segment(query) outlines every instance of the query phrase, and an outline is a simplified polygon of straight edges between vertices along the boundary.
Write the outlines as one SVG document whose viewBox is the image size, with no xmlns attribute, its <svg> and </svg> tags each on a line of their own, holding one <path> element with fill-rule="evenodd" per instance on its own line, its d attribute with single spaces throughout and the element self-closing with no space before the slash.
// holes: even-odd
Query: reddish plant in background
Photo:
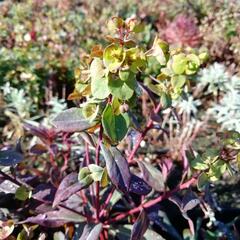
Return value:
<svg viewBox="0 0 240 240">
<path fill-rule="evenodd" d="M 196 20 L 193 17 L 184 15 L 179 15 L 175 17 L 175 19 L 171 22 L 169 22 L 164 30 L 162 29 L 158 29 L 162 32 L 162 37 L 168 42 L 172 44 L 176 44 L 181 46 L 185 46 L 196 47 L 199 45 L 201 39 L 198 27 L 196 24 Z"/>
</svg>

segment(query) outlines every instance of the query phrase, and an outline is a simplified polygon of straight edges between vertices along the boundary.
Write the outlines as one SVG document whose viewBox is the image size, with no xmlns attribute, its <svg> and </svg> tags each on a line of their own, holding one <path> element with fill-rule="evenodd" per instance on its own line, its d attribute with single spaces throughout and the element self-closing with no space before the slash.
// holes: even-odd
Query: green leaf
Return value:
<svg viewBox="0 0 240 240">
<path fill-rule="evenodd" d="M 138 47 L 134 47 L 136 48 L 131 48 L 126 51 L 126 55 L 125 64 L 129 66 L 131 71 L 134 73 L 137 73 L 139 68 L 140 69 L 145 68 L 147 64 L 146 57 L 143 51 L 143 50 Z"/>
<path fill-rule="evenodd" d="M 100 179 L 101 184 L 101 188 L 102 186 L 103 188 L 107 186 L 109 182 L 108 179 L 108 175 L 107 170 L 108 169 L 104 168 L 101 180 Z"/>
<path fill-rule="evenodd" d="M 105 132 L 112 141 L 115 142 L 121 141 L 125 136 L 128 130 L 129 124 L 129 118 L 127 114 L 126 113 L 124 114 L 115 115 L 113 109 L 111 105 L 107 105 L 103 113 L 102 120 L 103 127 Z"/>
<path fill-rule="evenodd" d="M 89 166 L 88 164 L 89 171 L 90 169 L 92 179 L 95 181 L 101 181 L 103 174 L 104 169 L 101 167 L 95 164 L 90 164 Z"/>
<path fill-rule="evenodd" d="M 181 53 L 180 54 L 174 55 L 172 61 L 173 59 L 172 64 L 172 70 L 173 70 L 175 74 L 183 74 L 186 69 L 187 65 L 187 59 L 185 55 L 186 54 Z"/>
<path fill-rule="evenodd" d="M 134 92 L 134 86 L 135 80 L 134 82 L 130 79 L 126 81 L 123 81 L 119 79 L 109 79 L 108 86 L 110 91 L 112 95 L 122 100 L 127 100 L 131 98 L 133 96 Z"/>
<path fill-rule="evenodd" d="M 32 193 L 28 188 L 24 186 L 20 186 L 16 191 L 15 196 L 15 198 L 21 201 L 24 201 L 30 198 L 31 198 Z"/>
<path fill-rule="evenodd" d="M 119 17 L 112 17 L 108 22 L 107 26 L 109 31 L 111 32 L 117 30 L 117 29 L 122 27 L 124 26 L 124 22 L 123 19 L 122 19 Z"/>
<path fill-rule="evenodd" d="M 176 75 L 178 76 L 173 76 L 171 79 L 171 83 L 174 89 L 181 89 L 184 85 L 186 82 L 186 76 L 182 75 Z"/>
<path fill-rule="evenodd" d="M 121 66 L 124 61 L 126 54 L 122 47 L 120 45 L 114 44 L 112 44 L 105 48 L 103 55 L 103 60 L 105 65 L 108 69 L 110 72 L 114 72 Z"/>
<path fill-rule="evenodd" d="M 193 168 L 197 170 L 203 170 L 203 171 L 208 169 L 210 167 L 205 163 L 204 163 L 202 159 L 199 155 L 192 161 L 191 162 L 192 169 Z"/>
<path fill-rule="evenodd" d="M 205 185 L 207 184 L 209 179 L 206 173 L 205 174 L 204 172 L 200 174 L 198 178 L 197 185 L 199 191 L 202 191 L 203 190 Z"/>
<path fill-rule="evenodd" d="M 100 79 L 104 76 L 104 72 L 103 63 L 101 59 L 99 58 L 93 58 L 95 59 L 91 62 L 90 69 L 90 73 L 92 80 L 95 79 Z"/>
<path fill-rule="evenodd" d="M 239 170 L 240 170 L 240 152 L 239 152 L 236 157 L 237 161 L 237 165 Z"/>
<path fill-rule="evenodd" d="M 119 76 L 122 81 L 130 81 L 134 79 L 135 77 L 134 73 L 128 70 L 122 70 L 120 71 L 119 72 Z"/>
<path fill-rule="evenodd" d="M 107 97 L 110 93 L 108 87 L 108 79 L 104 77 L 104 72 L 102 60 L 98 58 L 95 58 L 92 62 L 90 67 L 91 81 L 91 92 L 94 97 L 99 99 L 103 99 Z"/>
<path fill-rule="evenodd" d="M 168 94 L 164 92 L 162 92 L 161 95 L 161 102 L 163 109 L 165 109 L 171 107 L 172 101 L 171 96 Z"/>
<path fill-rule="evenodd" d="M 169 48 L 168 44 L 162 40 L 157 37 L 155 39 L 152 48 L 145 54 L 149 57 L 150 56 L 154 56 L 161 65 L 165 65 L 167 61 Z"/>
<path fill-rule="evenodd" d="M 85 186 L 87 186 L 93 183 L 93 179 L 91 175 L 91 173 L 88 167 L 85 167 L 81 168 L 79 172 L 78 179 L 81 184 Z"/>
<path fill-rule="evenodd" d="M 138 23 L 140 24 L 136 24 L 133 28 L 132 31 L 136 33 L 139 33 L 144 31 L 145 25 L 142 23 Z"/>
<path fill-rule="evenodd" d="M 90 103 L 85 105 L 84 105 L 82 109 L 82 111 L 84 118 L 90 122 L 90 123 L 94 121 L 96 118 L 98 114 L 99 106 L 100 105 Z"/>
<path fill-rule="evenodd" d="M 193 54 L 188 54 L 187 56 L 188 62 L 186 70 L 186 74 L 189 75 L 195 74 L 197 71 L 201 63 L 199 57 L 197 55 Z"/>
</svg>

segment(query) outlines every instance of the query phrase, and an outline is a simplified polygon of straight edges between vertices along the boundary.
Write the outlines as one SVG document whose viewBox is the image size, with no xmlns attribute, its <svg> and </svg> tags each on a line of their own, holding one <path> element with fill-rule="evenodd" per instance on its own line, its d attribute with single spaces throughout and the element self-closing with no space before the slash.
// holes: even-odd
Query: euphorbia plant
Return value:
<svg viewBox="0 0 240 240">
<path fill-rule="evenodd" d="M 185 149 L 181 152 L 182 158 L 192 160 L 191 167 L 186 165 L 179 183 L 172 187 L 168 186 L 167 179 L 173 163 L 172 159 L 167 159 L 159 163 L 159 168 L 144 159 L 138 158 L 138 153 L 141 143 L 148 132 L 157 126 L 161 128 L 156 122 L 161 121 L 161 112 L 167 108 L 173 109 L 171 105 L 172 100 L 181 96 L 185 90 L 191 86 L 191 79 L 206 58 L 206 53 L 200 53 L 192 49 L 172 49 L 167 43 L 156 37 L 151 48 L 146 49 L 135 42 L 134 36 L 144 27 L 133 18 L 125 20 L 115 16 L 107 24 L 113 35 L 106 38 L 111 43 L 104 48 L 98 45 L 94 47 L 89 55 L 84 58 L 81 66 L 76 69 L 76 82 L 75 89 L 69 98 L 79 103 L 76 107 L 63 111 L 52 121 L 57 130 L 70 134 L 80 132 L 85 141 L 85 157 L 79 168 L 79 173 L 73 172 L 65 176 L 57 188 L 53 190 L 48 186 L 38 186 L 30 197 L 42 203 L 41 214 L 28 218 L 21 223 L 34 223 L 45 226 L 58 227 L 70 222 L 79 223 L 85 227 L 81 239 L 112 239 L 142 239 L 149 236 L 155 239 L 162 239 L 159 234 L 150 229 L 149 224 L 156 221 L 160 210 L 158 204 L 168 198 L 177 204 L 183 216 L 187 219 L 192 236 L 195 230 L 193 223 L 187 212 L 200 203 L 198 198 L 188 189 L 197 182 L 199 176 L 199 189 L 203 188 L 206 183 L 217 179 L 229 166 L 222 156 L 224 148 L 213 155 L 198 157 L 189 145 L 189 151 L 185 153 Z M 149 94 L 153 108 L 148 120 L 143 126 L 138 126 L 133 117 L 133 112 L 137 107 L 143 91 Z M 119 146 L 127 137 L 132 129 L 139 132 L 133 146 L 125 156 Z M 157 76 L 148 75 L 149 80 L 147 84 L 143 83 L 141 76 L 145 79 L 148 72 L 148 67 L 152 60 L 157 61 L 160 69 Z M 165 227 L 171 230 L 170 236 L 176 239 L 181 239 L 179 233 L 164 222 Z M 17 185 L 21 187 L 21 183 L 10 177 Z M 69 161 L 64 159 L 64 171 Z M 9 153 L 10 152 L 1 152 L 2 158 Z M 158 96 L 157 101 L 152 96 L 152 92 Z M 177 194 L 185 189 L 189 190 L 182 194 Z M 163 134 L 167 134 L 167 129 L 163 129 Z M 52 143 L 46 148 L 51 150 Z M 18 162 L 22 160 L 20 155 Z M 76 228 L 76 232 L 80 231 Z"/>
<path fill-rule="evenodd" d="M 160 102 L 154 102 L 153 114 L 157 115 L 161 111 L 171 106 L 171 100 L 180 96 L 185 86 L 190 84 L 191 76 L 195 74 L 206 57 L 205 53 L 197 53 L 191 49 L 170 49 L 167 43 L 156 37 L 151 49 L 147 50 L 137 44 L 134 40 L 134 35 L 142 29 L 143 25 L 132 18 L 125 20 L 114 16 L 108 23 L 109 30 L 114 34 L 106 37 L 110 44 L 104 48 L 100 45 L 93 47 L 90 55 L 86 56 L 82 65 L 76 71 L 77 80 L 74 91 L 68 98 L 72 100 L 79 100 L 83 101 L 78 107 L 67 110 L 58 115 L 53 122 L 58 130 L 69 132 L 85 131 L 96 152 L 94 164 L 85 163 L 85 167 L 80 168 L 78 179 L 84 189 L 95 183 L 95 195 L 93 204 L 96 212 L 92 219 L 96 223 L 102 223 L 104 228 L 129 216 L 141 212 L 133 228 L 132 239 L 141 239 L 147 227 L 143 225 L 149 222 L 141 218 L 147 218 L 143 209 L 148 208 L 168 197 L 170 193 L 166 189 L 164 179 L 161 172 L 145 161 L 137 161 L 136 155 L 141 142 L 146 134 L 154 125 L 154 120 L 150 117 L 144 128 L 137 129 L 141 132 L 130 154 L 125 158 L 116 146 L 125 138 L 130 128 L 136 128 L 131 119 L 131 112 L 141 96 L 143 89 L 149 89 L 160 97 Z M 123 213 L 115 213 L 112 217 L 109 211 L 109 205 L 112 200 L 115 191 L 121 192 L 131 203 L 132 209 Z M 158 76 L 149 76 L 152 81 L 145 87 L 137 80 L 147 67 L 150 58 L 155 58 L 162 68 Z M 130 171 L 129 164 L 137 162 L 143 174 L 143 180 Z M 197 179 L 193 177 L 178 187 L 178 189 L 188 188 Z M 132 193 L 142 196 L 142 202 L 136 206 L 132 199 Z M 150 198 L 149 193 L 153 190 L 162 193 L 157 197 L 155 193 Z M 86 159 L 89 159 L 89 141 L 86 145 Z"/>
</svg>

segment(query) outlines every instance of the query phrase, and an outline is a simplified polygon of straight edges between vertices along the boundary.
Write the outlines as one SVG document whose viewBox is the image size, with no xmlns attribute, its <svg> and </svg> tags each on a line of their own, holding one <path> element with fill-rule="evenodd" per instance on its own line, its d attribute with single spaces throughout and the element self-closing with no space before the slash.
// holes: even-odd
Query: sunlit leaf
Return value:
<svg viewBox="0 0 240 240">
<path fill-rule="evenodd" d="M 5 239 L 10 236 L 14 229 L 14 222 L 10 220 L 8 221 L 0 221 L 0 239 L 3 239 L 1 240 Z"/>
<path fill-rule="evenodd" d="M 137 176 L 133 174 L 132 174 L 130 182 L 130 186 L 129 191 L 139 195 L 146 195 L 150 193 L 152 189 L 144 180 Z"/>
<path fill-rule="evenodd" d="M 19 222 L 20 224 L 25 223 L 32 223 L 41 225 L 49 228 L 53 228 L 62 226 L 66 223 L 71 222 L 77 223 L 87 221 L 82 216 L 74 212 L 61 207 L 60 206 L 59 210 L 54 211 L 50 211 L 42 214 L 38 214 L 37 216 L 30 217 L 25 220 L 21 222 Z"/>
<path fill-rule="evenodd" d="M 72 195 L 77 192 L 86 187 L 88 186 L 84 184 L 83 184 L 78 181 L 78 174 L 74 172 L 65 177 L 60 184 L 55 195 L 55 197 L 53 203 L 53 207 L 57 206 L 58 204 L 67 199 Z"/>
<path fill-rule="evenodd" d="M 111 147 L 108 150 L 102 143 L 101 146 L 102 151 L 106 164 L 107 171 L 110 179 L 113 184 L 115 185 L 117 189 L 121 190 L 123 192 L 127 192 L 129 188 L 130 180 L 131 176 L 127 160 L 123 157 L 117 148 Z"/>
<path fill-rule="evenodd" d="M 104 130 L 104 131 L 113 142 L 117 142 L 122 140 L 125 136 L 128 130 L 129 124 L 129 118 L 127 114 L 122 114 L 116 115 L 114 114 L 112 106 L 110 104 L 108 105 L 107 105 L 103 113 L 102 118 L 102 122 Z"/>
<path fill-rule="evenodd" d="M 72 132 L 83 131 L 88 129 L 97 124 L 95 123 L 91 123 L 88 121 L 83 117 L 81 109 L 79 108 L 74 107 L 64 111 L 59 114 L 53 119 L 52 124 L 60 131 L 68 132 Z"/>
<path fill-rule="evenodd" d="M 96 225 L 91 229 L 92 228 L 88 227 L 88 230 L 83 233 L 85 234 L 81 236 L 79 240 L 98 240 L 101 232 L 103 228 L 103 224 L 101 223 L 100 223 Z"/>
<path fill-rule="evenodd" d="M 159 191 L 163 191 L 165 186 L 164 184 L 164 180 L 161 172 L 156 168 L 149 163 L 143 160 L 139 161 L 138 162 L 139 167 L 141 170 L 143 178 L 154 190 Z"/>
<path fill-rule="evenodd" d="M 119 68 L 122 64 L 125 58 L 126 53 L 125 52 L 121 46 L 117 44 L 112 44 L 105 48 L 103 55 L 103 59 L 105 66 L 110 70 L 108 71 L 113 72 Z"/>
<path fill-rule="evenodd" d="M 173 70 L 175 74 L 183 74 L 186 69 L 187 65 L 187 59 L 185 55 L 186 54 L 181 53 L 173 56 L 172 69 Z"/>
<path fill-rule="evenodd" d="M 15 198 L 21 201 L 24 201 L 30 198 L 32 194 L 31 189 L 30 191 L 27 187 L 23 186 L 21 186 L 16 190 L 15 194 Z"/>
</svg>

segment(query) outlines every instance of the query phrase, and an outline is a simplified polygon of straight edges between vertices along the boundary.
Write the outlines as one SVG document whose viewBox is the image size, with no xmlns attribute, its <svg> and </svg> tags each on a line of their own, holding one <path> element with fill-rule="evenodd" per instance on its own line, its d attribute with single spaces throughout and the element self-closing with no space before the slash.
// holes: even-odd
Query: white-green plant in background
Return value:
<svg viewBox="0 0 240 240">
<path fill-rule="evenodd" d="M 173 102 L 173 104 L 178 110 L 178 114 L 183 115 L 189 116 L 188 117 L 188 119 L 195 118 L 196 118 L 197 113 L 198 111 L 198 107 L 202 104 L 200 100 L 198 99 L 194 99 L 194 97 L 190 94 L 186 94 L 186 95 L 184 98 L 182 97 Z"/>
<path fill-rule="evenodd" d="M 225 66 L 222 64 L 215 62 L 215 63 L 206 68 L 205 68 L 201 70 L 197 79 L 198 86 L 201 87 L 207 87 L 207 89 L 205 92 L 205 94 L 212 94 L 216 96 L 217 96 L 219 92 L 223 92 L 227 91 L 227 86 L 229 85 L 230 79 L 231 78 L 227 71 L 226 70 Z"/>
<path fill-rule="evenodd" d="M 10 83 L 6 83 L 1 89 L 2 90 L 4 99 L 7 104 L 6 108 L 11 111 L 18 114 L 18 116 L 22 118 L 22 119 L 27 118 L 29 118 L 32 112 L 36 109 L 36 105 L 35 105 L 30 97 L 25 93 L 23 89 L 19 89 L 12 87 L 11 87 Z"/>
<path fill-rule="evenodd" d="M 216 120 L 219 124 L 220 123 L 223 129 L 240 131 L 240 78 L 236 76 L 232 76 L 230 80 L 226 86 L 227 91 L 226 92 L 223 96 L 219 103 L 215 103 L 214 105 L 209 111 Z"/>
</svg>

